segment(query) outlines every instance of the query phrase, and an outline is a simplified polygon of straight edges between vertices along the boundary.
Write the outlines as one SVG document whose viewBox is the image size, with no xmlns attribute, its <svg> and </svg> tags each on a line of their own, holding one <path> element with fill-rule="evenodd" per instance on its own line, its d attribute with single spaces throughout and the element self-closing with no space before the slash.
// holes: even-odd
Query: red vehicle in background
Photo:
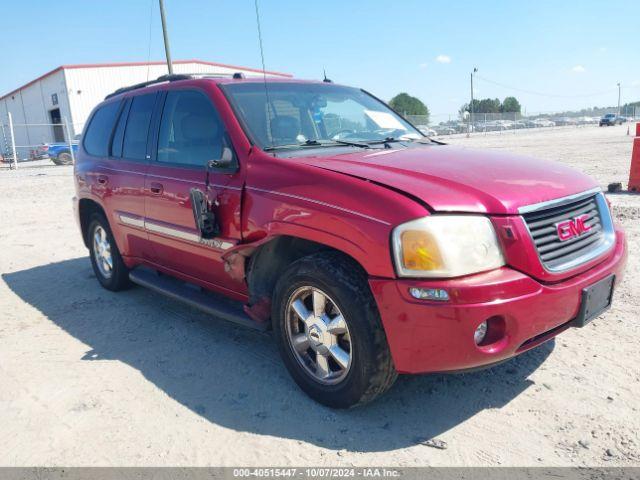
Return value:
<svg viewBox="0 0 640 480">
<path fill-rule="evenodd" d="M 452 372 L 493 365 L 540 345 L 569 327 L 581 327 L 608 308 L 626 260 L 625 235 L 613 222 L 606 198 L 592 179 L 563 165 L 493 152 L 476 152 L 433 142 L 378 99 L 363 90 L 322 82 L 175 75 L 116 91 L 94 110 L 82 138 L 75 167 L 77 217 L 98 281 L 109 290 L 121 290 L 136 282 L 223 318 L 260 329 L 272 329 L 285 364 L 297 384 L 315 400 L 333 407 L 348 407 L 370 401 L 390 387 L 399 373 Z"/>
</svg>

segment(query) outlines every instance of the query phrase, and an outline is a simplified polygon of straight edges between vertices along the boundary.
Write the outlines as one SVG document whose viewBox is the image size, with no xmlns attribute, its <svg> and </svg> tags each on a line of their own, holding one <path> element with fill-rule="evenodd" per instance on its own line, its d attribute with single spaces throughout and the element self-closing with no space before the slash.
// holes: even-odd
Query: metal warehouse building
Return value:
<svg viewBox="0 0 640 480">
<path fill-rule="evenodd" d="M 0 97 L 0 152 L 9 155 L 11 148 L 8 113 L 11 113 L 16 150 L 20 159 L 27 158 L 32 150 L 41 143 L 65 142 L 81 133 L 88 116 L 94 107 L 108 94 L 119 88 L 159 77 L 167 73 L 166 62 L 142 62 L 137 63 L 86 64 L 78 65 L 63 65 Z M 239 71 L 247 76 L 263 75 L 262 70 L 197 60 L 179 60 L 173 62 L 174 73 L 232 74 Z M 291 77 L 288 73 L 265 72 L 271 76 Z M 65 120 L 68 124 L 70 132 L 68 134 L 64 125 Z"/>
</svg>

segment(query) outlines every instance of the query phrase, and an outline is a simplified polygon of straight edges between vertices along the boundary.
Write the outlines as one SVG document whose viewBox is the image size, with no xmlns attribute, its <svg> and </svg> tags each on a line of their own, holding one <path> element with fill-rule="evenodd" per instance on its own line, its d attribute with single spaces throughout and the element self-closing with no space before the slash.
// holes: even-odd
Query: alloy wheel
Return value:
<svg viewBox="0 0 640 480">
<path fill-rule="evenodd" d="M 107 279 L 111 277 L 113 269 L 113 258 L 111 252 L 111 246 L 106 231 L 102 226 L 98 225 L 94 230 L 93 241 L 93 252 L 95 261 L 98 268 L 103 277 Z"/>
<path fill-rule="evenodd" d="M 290 296 L 286 309 L 286 330 L 288 342 L 298 362 L 313 379 L 323 384 L 336 384 L 342 381 L 348 373 L 352 363 L 353 347 L 347 322 L 337 305 L 326 293 L 316 287 L 304 286 L 295 290 Z"/>
</svg>

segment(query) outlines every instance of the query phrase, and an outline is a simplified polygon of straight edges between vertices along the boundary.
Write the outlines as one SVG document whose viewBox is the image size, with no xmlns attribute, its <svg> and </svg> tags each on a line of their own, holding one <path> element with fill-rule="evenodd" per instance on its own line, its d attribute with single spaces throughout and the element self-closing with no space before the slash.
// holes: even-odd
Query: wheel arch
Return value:
<svg viewBox="0 0 640 480">
<path fill-rule="evenodd" d="M 81 198 L 78 202 L 78 214 L 83 241 L 86 247 L 89 248 L 88 228 L 89 226 L 91 216 L 95 213 L 100 213 L 106 217 L 106 214 L 102 206 L 97 202 L 88 198 Z"/>
<path fill-rule="evenodd" d="M 249 245 L 244 245 L 235 252 L 225 255 L 229 273 L 243 275 L 246 279 L 249 295 L 248 313 L 255 319 L 259 321 L 267 321 L 270 317 L 271 301 L 275 285 L 283 272 L 294 262 L 300 259 L 319 252 L 333 252 L 337 253 L 366 276 L 367 272 L 364 266 L 353 256 L 344 250 L 328 244 L 315 241 L 299 236 L 282 234 L 268 237 Z"/>
<path fill-rule="evenodd" d="M 248 260 L 247 267 L 247 282 L 252 282 L 257 286 L 264 288 L 263 284 L 272 285 L 272 281 L 277 278 L 288 265 L 301 258 L 318 252 L 337 252 L 350 261 L 366 274 L 365 268 L 350 254 L 333 246 L 300 237 L 288 235 L 275 236 L 267 242 L 260 245 Z"/>
</svg>

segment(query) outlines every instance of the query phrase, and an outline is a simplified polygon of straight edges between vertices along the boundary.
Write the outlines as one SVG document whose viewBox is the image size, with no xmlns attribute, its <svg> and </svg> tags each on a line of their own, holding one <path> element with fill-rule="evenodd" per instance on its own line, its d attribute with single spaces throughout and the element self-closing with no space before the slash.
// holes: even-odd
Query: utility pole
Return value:
<svg viewBox="0 0 640 480">
<path fill-rule="evenodd" d="M 73 141 L 71 135 L 71 130 L 68 122 L 66 118 L 67 117 L 63 117 L 63 121 L 64 127 L 66 131 L 66 136 L 68 141 L 69 151 L 72 160 L 72 164 L 76 165 L 75 164 L 75 155 L 73 149 Z"/>
<path fill-rule="evenodd" d="M 164 0 L 159 0 L 161 20 L 163 33 L 166 58 L 168 69 L 169 74 L 171 75 L 173 74 L 173 70 L 170 52 L 170 48 L 168 34 L 166 24 L 165 12 L 164 7 Z"/>
<path fill-rule="evenodd" d="M 474 106 L 473 102 L 474 98 L 473 79 L 474 73 L 477 73 L 478 69 L 474 68 L 470 75 L 471 82 L 470 83 L 470 99 L 471 97 L 470 106 L 470 115 L 469 119 L 467 137 L 469 136 L 472 129 L 473 121 Z"/>
<path fill-rule="evenodd" d="M 617 116 L 620 117 L 620 112 L 621 94 L 621 83 L 617 83 L 618 89 L 618 101 L 617 112 Z"/>
<path fill-rule="evenodd" d="M 11 145 L 13 156 L 13 168 L 18 169 L 18 154 L 16 148 L 15 141 L 15 137 L 13 121 L 11 112 L 8 112 L 8 117 L 9 127 L 11 139 Z"/>
</svg>

